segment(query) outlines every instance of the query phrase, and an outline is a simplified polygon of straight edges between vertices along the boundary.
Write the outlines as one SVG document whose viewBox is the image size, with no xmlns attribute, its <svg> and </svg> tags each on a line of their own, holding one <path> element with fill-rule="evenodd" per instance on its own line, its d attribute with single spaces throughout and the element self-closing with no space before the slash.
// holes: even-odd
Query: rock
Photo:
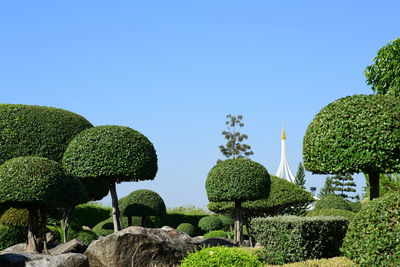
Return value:
<svg viewBox="0 0 400 267">
<path fill-rule="evenodd" d="M 26 245 L 27 247 L 26 243 L 20 243 L 18 244 L 17 244 L 8 248 L 7 248 L 0 252 L 25 252 L 26 250 Z"/>
<path fill-rule="evenodd" d="M 73 239 L 65 243 L 63 243 L 59 245 L 54 248 L 50 249 L 49 252 L 52 255 L 58 255 L 68 253 L 84 253 L 87 248 L 87 247 L 84 243 L 84 242 L 78 239 Z"/>
<path fill-rule="evenodd" d="M 87 257 L 82 254 L 74 253 L 70 253 L 54 256 L 23 252 L 18 253 L 8 253 L 0 254 L 0 266 L 3 267 L 59 267 L 89 267 L 89 263 Z"/>
<path fill-rule="evenodd" d="M 111 266 L 115 267 L 138 266 L 159 266 L 179 266 L 179 261 L 185 257 L 187 253 L 194 250 L 196 245 L 192 238 L 186 234 L 169 227 L 164 227 L 160 229 L 137 227 L 129 227 L 100 239 L 93 242 L 87 249 L 85 254 L 88 258 L 91 267 L 107 267 Z"/>
<path fill-rule="evenodd" d="M 202 240 L 198 242 L 197 241 L 198 248 L 203 247 L 208 247 L 221 246 L 232 247 L 236 246 L 232 241 L 232 240 L 225 238 L 209 238 L 207 239 Z"/>
<path fill-rule="evenodd" d="M 47 232 L 46 235 L 46 239 L 48 243 L 54 243 L 58 241 L 59 241 L 56 235 L 55 234 L 51 232 Z"/>
</svg>

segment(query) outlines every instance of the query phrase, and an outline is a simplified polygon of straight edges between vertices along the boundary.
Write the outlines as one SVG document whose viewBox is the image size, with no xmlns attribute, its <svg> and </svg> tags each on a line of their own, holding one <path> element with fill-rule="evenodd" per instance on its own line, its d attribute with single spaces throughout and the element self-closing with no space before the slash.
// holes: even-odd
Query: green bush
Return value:
<svg viewBox="0 0 400 267">
<path fill-rule="evenodd" d="M 336 195 L 331 194 L 325 196 L 321 199 L 315 204 L 315 209 L 339 209 L 343 210 L 352 211 L 352 207 L 350 206 L 349 201 L 346 200 L 341 197 Z"/>
<path fill-rule="evenodd" d="M 350 206 L 351 207 L 351 211 L 352 211 L 356 213 L 360 211 L 362 207 L 361 201 L 360 203 L 359 201 L 357 202 L 348 201 L 348 203 Z"/>
<path fill-rule="evenodd" d="M 47 226 L 47 230 L 51 232 L 54 235 L 56 240 L 60 241 L 62 240 L 63 232 L 62 234 L 62 229 L 63 228 L 54 226 L 48 225 Z"/>
<path fill-rule="evenodd" d="M 155 218 L 151 219 L 152 227 L 154 227 L 159 228 L 166 225 L 176 229 L 180 224 L 185 223 L 189 223 L 195 226 L 197 226 L 200 219 L 209 215 L 199 214 L 190 214 L 172 213 L 168 213 L 165 215 L 160 217 Z"/>
<path fill-rule="evenodd" d="M 75 207 L 74 214 L 74 218 L 71 223 L 71 227 L 78 229 L 82 229 L 82 226 L 87 226 L 92 228 L 99 223 L 109 218 L 110 216 L 111 208 L 102 206 L 101 204 L 94 202 L 82 204 Z"/>
<path fill-rule="evenodd" d="M 308 217 L 323 216 L 341 216 L 347 218 L 348 220 L 352 220 L 355 216 L 357 214 L 351 211 L 350 211 L 338 209 L 316 209 L 309 211 L 306 216 Z"/>
<path fill-rule="evenodd" d="M 222 230 L 217 230 L 215 231 L 211 231 L 205 234 L 204 237 L 205 238 L 226 238 L 228 237 L 228 233 Z"/>
<path fill-rule="evenodd" d="M 114 231 L 113 221 L 112 218 L 108 218 L 108 219 L 101 222 L 92 228 L 92 231 L 98 235 L 99 236 L 106 236 L 113 233 Z M 124 216 L 122 219 L 121 217 L 122 227 L 124 228 L 128 227 L 127 219 Z"/>
<path fill-rule="evenodd" d="M 192 237 L 195 236 L 196 232 L 196 229 L 192 224 L 188 223 L 183 223 L 179 225 L 176 229 L 177 230 L 185 233 Z"/>
<path fill-rule="evenodd" d="M 271 264 L 281 264 L 289 262 L 303 261 L 310 259 L 328 258 L 340 255 L 339 249 L 346 233 L 348 221 L 344 218 L 338 217 L 307 217 L 285 216 L 276 216 L 278 217 L 258 218 L 253 219 L 251 224 L 253 232 L 257 241 L 263 245 L 265 249 L 264 253 L 267 262 Z"/>
<path fill-rule="evenodd" d="M 400 266 L 400 194 L 390 194 L 373 200 L 366 204 L 351 222 L 343 244 L 342 251 L 345 256 L 361 266 Z"/>
<path fill-rule="evenodd" d="M 219 229 L 223 228 L 223 224 L 220 218 L 216 216 L 208 216 L 201 218 L 198 223 L 198 226 L 201 230 L 206 231 L 221 230 Z"/>
<path fill-rule="evenodd" d="M 25 242 L 26 237 L 27 233 L 26 227 L 14 226 L 0 225 L 0 250 L 6 249 L 7 248 L 16 244 Z"/>
<path fill-rule="evenodd" d="M 69 143 L 75 135 L 85 129 L 92 127 L 91 123 L 81 116 L 71 112 L 62 109 L 40 106 L 13 104 L 0 104 L 0 127 L 1 131 L 0 146 L 0 164 L 10 159 L 22 156 L 40 156 L 57 161 L 61 161 L 63 154 Z"/>
<path fill-rule="evenodd" d="M 166 212 L 166 207 L 164 202 L 160 195 L 155 192 L 151 190 L 142 189 L 134 191 L 125 197 L 120 199 L 119 204 L 120 210 L 122 216 L 163 216 Z"/>
<path fill-rule="evenodd" d="M 23 209 L 9 208 L 10 209 L 6 210 L 0 218 L 0 224 L 2 225 L 17 226 L 26 227 L 28 226 L 29 214 L 27 209 Z"/>
<path fill-rule="evenodd" d="M 75 238 L 83 241 L 85 245 L 89 246 L 92 241 L 97 240 L 99 236 L 93 231 L 91 230 L 76 230 L 72 228 L 69 228 L 68 231 L 67 235 L 68 239 L 66 240 L 71 240 Z"/>
<path fill-rule="evenodd" d="M 258 261 L 257 257 L 249 252 L 244 251 L 237 248 L 217 247 L 212 247 L 210 248 L 204 248 L 199 251 L 193 252 L 188 254 L 181 262 L 181 267 L 235 267 L 239 266 L 248 267 L 257 267 L 263 265 Z"/>
</svg>

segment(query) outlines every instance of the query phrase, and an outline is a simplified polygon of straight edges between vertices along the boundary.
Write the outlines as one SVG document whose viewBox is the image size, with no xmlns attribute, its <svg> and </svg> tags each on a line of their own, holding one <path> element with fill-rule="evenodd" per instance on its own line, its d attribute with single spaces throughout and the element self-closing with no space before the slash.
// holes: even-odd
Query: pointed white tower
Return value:
<svg viewBox="0 0 400 267">
<path fill-rule="evenodd" d="M 283 178 L 293 183 L 295 179 L 292 173 L 286 158 L 286 137 L 283 125 L 282 124 L 281 143 L 281 158 L 280 163 L 276 176 L 279 177 Z"/>
</svg>

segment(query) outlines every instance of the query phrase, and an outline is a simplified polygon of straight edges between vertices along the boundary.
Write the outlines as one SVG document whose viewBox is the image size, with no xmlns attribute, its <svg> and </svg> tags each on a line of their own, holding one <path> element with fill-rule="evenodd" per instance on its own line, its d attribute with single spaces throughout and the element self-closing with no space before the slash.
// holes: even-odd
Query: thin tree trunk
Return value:
<svg viewBox="0 0 400 267">
<path fill-rule="evenodd" d="M 61 220 L 61 225 L 63 233 L 63 243 L 66 243 L 67 241 L 67 235 L 70 222 L 72 219 L 75 207 L 72 207 L 67 209 L 65 214 L 64 214 L 62 219 Z"/>
<path fill-rule="evenodd" d="M 132 226 L 133 222 L 132 224 L 132 216 L 127 216 L 128 222 L 128 226 Z"/>
<path fill-rule="evenodd" d="M 248 234 L 250 247 L 254 247 L 253 240 L 252 232 L 251 231 L 250 224 L 248 221 L 246 224 L 247 232 Z"/>
<path fill-rule="evenodd" d="M 380 176 L 378 172 L 370 171 L 372 172 L 368 172 L 369 183 L 370 187 L 370 200 L 372 200 L 379 197 L 379 180 Z"/>
<path fill-rule="evenodd" d="M 40 216 L 39 217 L 40 222 L 39 225 L 40 229 L 39 230 L 41 234 L 43 245 L 43 250 L 45 254 L 49 254 L 48 250 L 47 249 L 47 241 L 46 237 L 47 223 L 47 212 L 45 208 L 40 208 L 39 211 Z"/>
<path fill-rule="evenodd" d="M 116 183 L 114 182 L 112 182 L 110 186 L 110 190 L 112 201 L 112 215 L 114 228 L 114 232 L 118 232 L 118 231 L 122 230 L 122 228 L 120 218 L 120 212 L 118 206 L 118 199 L 116 189 Z"/>
<path fill-rule="evenodd" d="M 28 227 L 27 246 L 27 252 L 41 253 L 42 251 L 42 238 L 41 234 L 38 230 L 39 223 L 39 219 L 38 208 L 36 207 L 32 207 L 28 209 L 29 211 Z"/>
<path fill-rule="evenodd" d="M 234 229 L 235 233 L 235 241 L 240 247 L 243 243 L 242 226 L 242 215 L 241 202 L 239 201 L 235 201 L 235 225 Z"/>
</svg>

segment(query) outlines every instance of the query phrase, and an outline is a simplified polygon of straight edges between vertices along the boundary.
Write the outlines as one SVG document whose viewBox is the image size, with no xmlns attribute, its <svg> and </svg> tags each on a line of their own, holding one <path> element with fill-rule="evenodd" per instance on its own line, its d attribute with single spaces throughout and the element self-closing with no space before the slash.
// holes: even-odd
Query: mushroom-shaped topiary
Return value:
<svg viewBox="0 0 400 267">
<path fill-rule="evenodd" d="M 157 171 L 157 156 L 152 143 L 142 134 L 128 127 L 116 126 L 97 126 L 86 130 L 77 135 L 69 144 L 64 154 L 63 160 L 63 164 L 68 174 L 78 177 L 82 180 L 95 181 L 108 181 L 112 199 L 114 231 L 122 230 L 115 184 L 126 181 L 153 180 Z"/>
<path fill-rule="evenodd" d="M 66 176 L 61 165 L 54 161 L 45 158 L 44 157 L 20 157 L 9 160 L 0 166 L 0 203 L 6 205 L 16 207 L 27 208 L 29 213 L 28 232 L 28 242 L 27 251 L 34 252 L 41 252 L 42 248 L 42 239 L 45 232 L 45 228 L 47 219 L 47 209 L 54 207 L 74 205 L 88 200 L 82 184 L 78 181 Z"/>
<path fill-rule="evenodd" d="M 352 207 L 350 206 L 349 202 L 344 199 L 340 196 L 334 195 L 335 194 L 330 194 L 325 196 L 316 203 L 315 208 L 316 209 L 338 209 L 343 210 L 352 211 Z"/>
<path fill-rule="evenodd" d="M 160 195 L 153 191 L 144 189 L 140 189 L 142 190 L 137 190 L 122 198 L 119 202 L 121 210 L 121 216 L 128 216 L 128 225 L 132 227 L 132 216 L 138 216 L 142 218 L 142 226 L 144 227 L 148 226 L 147 223 L 148 216 L 162 216 L 166 214 L 166 207 L 164 202 Z"/>
<path fill-rule="evenodd" d="M 207 216 L 202 218 L 201 218 L 198 223 L 198 227 L 202 230 L 207 232 L 215 230 L 219 230 L 223 228 L 223 223 L 221 219 L 219 217 L 215 216 Z"/>
<path fill-rule="evenodd" d="M 80 115 L 62 109 L 40 106 L 14 104 L 0 104 L 0 127 L 1 131 L 0 146 L 0 164 L 10 159 L 21 156 L 40 156 L 56 161 L 60 161 L 67 146 L 74 136 L 83 130 L 92 127 L 92 124 Z"/>
<path fill-rule="evenodd" d="M 219 202 L 222 201 L 233 201 L 235 204 L 236 217 L 235 222 L 235 241 L 242 245 L 242 212 L 241 205 L 243 201 L 267 198 L 270 187 L 270 178 L 268 172 L 264 166 L 248 159 L 240 158 L 235 159 L 229 159 L 218 163 L 209 172 L 206 182 L 206 190 L 209 201 Z"/>
<path fill-rule="evenodd" d="M 177 230 L 185 233 L 192 237 L 195 235 L 196 231 L 195 227 L 192 224 L 188 223 L 182 223 L 175 229 Z"/>
<path fill-rule="evenodd" d="M 339 174 L 364 172 L 368 175 L 370 186 L 370 200 L 379 196 L 379 173 L 392 173 L 400 171 L 400 99 L 392 96 L 372 95 L 354 95 L 337 100 L 324 107 L 315 117 L 308 127 L 303 142 L 303 155 L 305 168 L 315 174 Z"/>
</svg>

